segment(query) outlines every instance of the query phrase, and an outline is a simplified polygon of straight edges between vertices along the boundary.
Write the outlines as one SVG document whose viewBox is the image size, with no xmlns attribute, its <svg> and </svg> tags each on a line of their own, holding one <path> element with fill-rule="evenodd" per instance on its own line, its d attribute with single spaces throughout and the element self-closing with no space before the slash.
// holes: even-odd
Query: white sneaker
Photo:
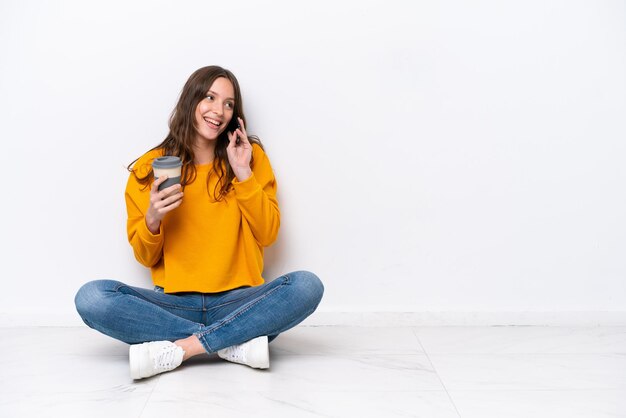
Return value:
<svg viewBox="0 0 626 418">
<path fill-rule="evenodd" d="M 246 365 L 254 368 L 265 369 L 269 368 L 269 359 L 268 336 L 261 336 L 239 345 L 235 345 L 218 351 L 217 353 L 219 357 L 228 361 Z"/>
<path fill-rule="evenodd" d="M 129 353 L 130 367 L 130 374 L 133 379 L 139 379 L 149 377 L 164 372 L 172 370 L 179 366 L 182 362 L 184 351 L 181 347 L 169 341 L 156 341 L 141 344 L 131 345 Z"/>
</svg>

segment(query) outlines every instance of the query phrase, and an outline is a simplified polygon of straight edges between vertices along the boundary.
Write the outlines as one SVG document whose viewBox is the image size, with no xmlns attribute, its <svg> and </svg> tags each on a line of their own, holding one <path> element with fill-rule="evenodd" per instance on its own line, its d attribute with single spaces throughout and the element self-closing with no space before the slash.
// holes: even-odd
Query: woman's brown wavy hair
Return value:
<svg viewBox="0 0 626 418">
<path fill-rule="evenodd" d="M 195 111 L 198 104 L 206 97 L 207 93 L 215 80 L 221 77 L 227 78 L 233 85 L 235 98 L 233 118 L 240 117 L 246 125 L 239 83 L 232 72 L 219 66 L 209 66 L 198 69 L 190 76 L 183 88 L 177 104 L 169 119 L 169 133 L 164 141 L 150 150 L 163 149 L 163 155 L 171 155 L 180 157 L 182 162 L 181 184 L 183 187 L 196 179 L 197 173 L 194 163 L 194 156 L 193 145 L 196 139 L 197 128 L 195 124 Z M 235 175 L 229 162 L 226 150 L 229 143 L 227 133 L 230 129 L 226 128 L 216 140 L 214 164 L 207 177 L 207 193 L 216 201 L 222 200 L 230 189 Z M 127 168 L 144 187 L 150 187 L 155 178 L 152 170 L 145 177 L 140 177 L 135 169 L 130 167 L 140 158 L 136 158 Z M 213 197 L 209 189 L 209 177 L 215 173 L 219 177 L 213 192 Z M 250 143 L 255 143 L 264 148 L 257 136 L 248 136 Z"/>
</svg>

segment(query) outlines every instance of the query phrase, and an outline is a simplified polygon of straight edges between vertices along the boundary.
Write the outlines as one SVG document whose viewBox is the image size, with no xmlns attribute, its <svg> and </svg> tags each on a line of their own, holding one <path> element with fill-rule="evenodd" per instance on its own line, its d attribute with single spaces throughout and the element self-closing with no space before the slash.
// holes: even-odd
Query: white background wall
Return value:
<svg viewBox="0 0 626 418">
<path fill-rule="evenodd" d="M 327 291 L 319 313 L 338 312 L 583 312 L 611 312 L 623 316 L 626 304 L 626 75 L 626 3 L 622 1 L 343 1 L 292 2 L 288 1 L 4 1 L 0 2 L 0 163 L 3 168 L 0 311 L 4 324 L 30 321 L 49 323 L 62 316 L 78 323 L 72 297 L 81 284 L 95 278 L 114 278 L 136 285 L 150 286 L 149 273 L 135 261 L 126 239 L 123 193 L 127 176 L 125 166 L 166 136 L 168 116 L 187 77 L 199 67 L 216 63 L 232 70 L 241 82 L 250 131 L 262 137 L 278 178 L 283 221 L 279 241 L 267 251 L 267 278 L 295 269 L 311 269 L 325 281 Z"/>
</svg>

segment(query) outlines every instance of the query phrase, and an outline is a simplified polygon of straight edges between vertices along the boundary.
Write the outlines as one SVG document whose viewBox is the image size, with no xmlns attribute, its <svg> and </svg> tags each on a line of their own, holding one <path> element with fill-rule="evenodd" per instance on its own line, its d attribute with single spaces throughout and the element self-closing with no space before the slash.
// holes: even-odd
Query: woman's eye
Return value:
<svg viewBox="0 0 626 418">
<path fill-rule="evenodd" d="M 229 102 L 228 102 L 225 104 L 228 109 L 232 109 L 234 108 L 234 104 Z"/>
<path fill-rule="evenodd" d="M 213 99 L 213 96 L 212 95 L 208 95 L 207 94 L 206 99 L 211 100 Z"/>
</svg>

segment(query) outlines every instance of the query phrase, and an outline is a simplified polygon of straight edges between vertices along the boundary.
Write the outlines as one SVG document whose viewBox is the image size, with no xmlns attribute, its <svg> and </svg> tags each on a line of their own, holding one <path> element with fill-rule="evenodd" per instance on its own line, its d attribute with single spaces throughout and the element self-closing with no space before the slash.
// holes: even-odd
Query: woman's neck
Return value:
<svg viewBox="0 0 626 418">
<path fill-rule="evenodd" d="M 199 165 L 209 164 L 213 161 L 215 154 L 215 141 L 197 141 L 194 147 L 194 164 Z"/>
</svg>

